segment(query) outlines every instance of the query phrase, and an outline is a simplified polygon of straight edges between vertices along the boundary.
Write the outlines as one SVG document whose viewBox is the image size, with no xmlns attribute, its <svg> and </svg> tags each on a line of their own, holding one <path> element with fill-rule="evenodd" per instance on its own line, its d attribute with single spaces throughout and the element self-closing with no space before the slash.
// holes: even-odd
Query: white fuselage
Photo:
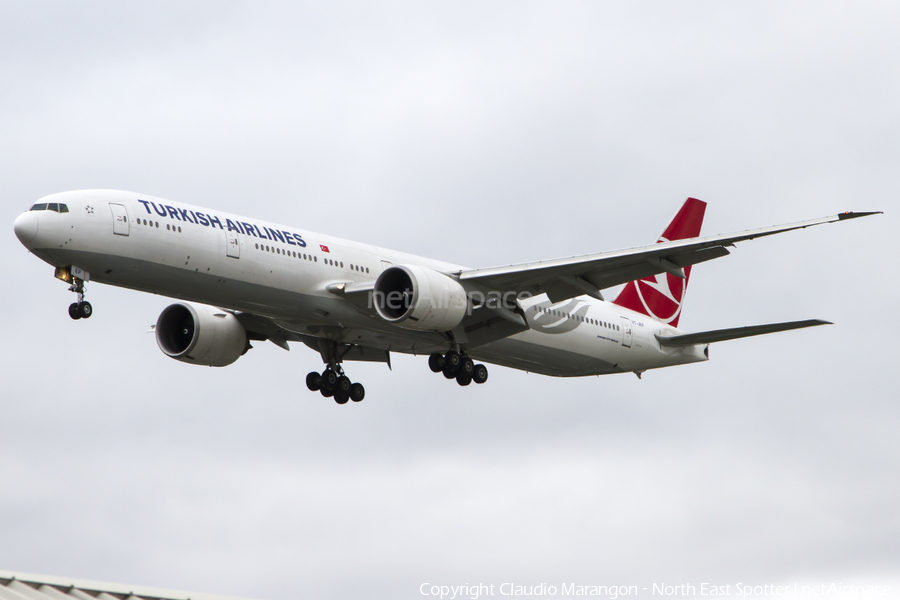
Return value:
<svg viewBox="0 0 900 600">
<path fill-rule="evenodd" d="M 285 329 L 302 334 L 396 352 L 423 354 L 447 350 L 450 343 L 445 334 L 405 329 L 388 322 L 327 290 L 330 284 L 374 281 L 383 270 L 393 265 L 417 265 L 451 275 L 464 267 L 218 211 L 128 192 L 100 190 L 59 193 L 39 200 L 43 203 L 66 203 L 69 212 L 29 211 L 17 218 L 17 231 L 34 231 L 33 237 L 22 242 L 38 257 L 57 267 L 75 266 L 90 273 L 89 280 L 268 317 Z M 576 376 L 631 372 L 707 360 L 706 345 L 677 348 L 660 347 L 653 334 L 676 335 L 681 331 L 617 305 L 582 296 L 552 305 L 544 294 L 519 301 L 530 330 L 468 350 L 474 359 L 553 376 Z"/>
</svg>

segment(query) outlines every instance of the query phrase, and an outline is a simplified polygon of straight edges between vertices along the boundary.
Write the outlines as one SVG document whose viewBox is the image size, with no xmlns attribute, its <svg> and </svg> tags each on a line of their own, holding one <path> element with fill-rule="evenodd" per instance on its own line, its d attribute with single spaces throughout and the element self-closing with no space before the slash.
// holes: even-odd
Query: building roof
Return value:
<svg viewBox="0 0 900 600">
<path fill-rule="evenodd" d="M 0 600 L 221 600 L 242 600 L 238 598 L 193 592 L 178 591 L 123 584 L 100 582 L 61 577 L 14 572 L 0 570 Z"/>
</svg>

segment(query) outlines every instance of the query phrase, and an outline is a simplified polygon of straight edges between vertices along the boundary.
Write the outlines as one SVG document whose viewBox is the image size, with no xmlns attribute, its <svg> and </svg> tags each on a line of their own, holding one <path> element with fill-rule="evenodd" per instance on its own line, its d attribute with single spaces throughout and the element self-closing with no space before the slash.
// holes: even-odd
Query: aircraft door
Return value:
<svg viewBox="0 0 900 600">
<path fill-rule="evenodd" d="M 228 257 L 239 259 L 240 257 L 240 241 L 237 230 L 230 229 L 226 231 L 226 253 Z"/>
<path fill-rule="evenodd" d="M 383 271 L 388 269 L 392 267 L 394 265 L 390 262 L 385 260 L 381 260 L 382 268 Z"/>
<path fill-rule="evenodd" d="M 128 236 L 130 231 L 130 226 L 129 219 L 126 207 L 121 204 L 111 203 L 109 204 L 113 217 L 113 233 L 116 235 Z"/>
<path fill-rule="evenodd" d="M 629 348 L 632 346 L 633 338 L 633 329 L 632 321 L 625 317 L 620 317 L 621 324 L 623 337 L 622 338 L 622 346 Z"/>
</svg>

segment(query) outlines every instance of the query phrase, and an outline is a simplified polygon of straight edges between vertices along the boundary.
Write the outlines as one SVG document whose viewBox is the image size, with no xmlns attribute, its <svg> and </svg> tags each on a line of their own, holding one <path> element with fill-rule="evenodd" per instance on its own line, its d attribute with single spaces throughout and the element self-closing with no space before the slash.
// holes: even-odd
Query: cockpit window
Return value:
<svg viewBox="0 0 900 600">
<path fill-rule="evenodd" d="M 69 211 L 66 204 L 50 203 L 40 203 L 32 206 L 31 211 L 41 211 L 48 210 L 57 212 L 62 213 L 68 213 Z"/>
</svg>

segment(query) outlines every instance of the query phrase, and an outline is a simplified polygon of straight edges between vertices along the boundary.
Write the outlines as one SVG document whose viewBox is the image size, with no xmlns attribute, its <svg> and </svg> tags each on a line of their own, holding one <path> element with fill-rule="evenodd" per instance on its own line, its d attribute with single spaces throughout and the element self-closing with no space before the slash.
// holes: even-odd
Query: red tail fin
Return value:
<svg viewBox="0 0 900 600">
<path fill-rule="evenodd" d="M 682 305 L 692 267 L 684 267 L 685 279 L 665 273 L 628 283 L 619 295 L 613 302 L 618 305 L 627 308 L 677 327 L 681 313 Z M 707 203 L 693 198 L 688 198 L 658 240 L 657 243 L 695 237 L 699 235 Z"/>
</svg>

